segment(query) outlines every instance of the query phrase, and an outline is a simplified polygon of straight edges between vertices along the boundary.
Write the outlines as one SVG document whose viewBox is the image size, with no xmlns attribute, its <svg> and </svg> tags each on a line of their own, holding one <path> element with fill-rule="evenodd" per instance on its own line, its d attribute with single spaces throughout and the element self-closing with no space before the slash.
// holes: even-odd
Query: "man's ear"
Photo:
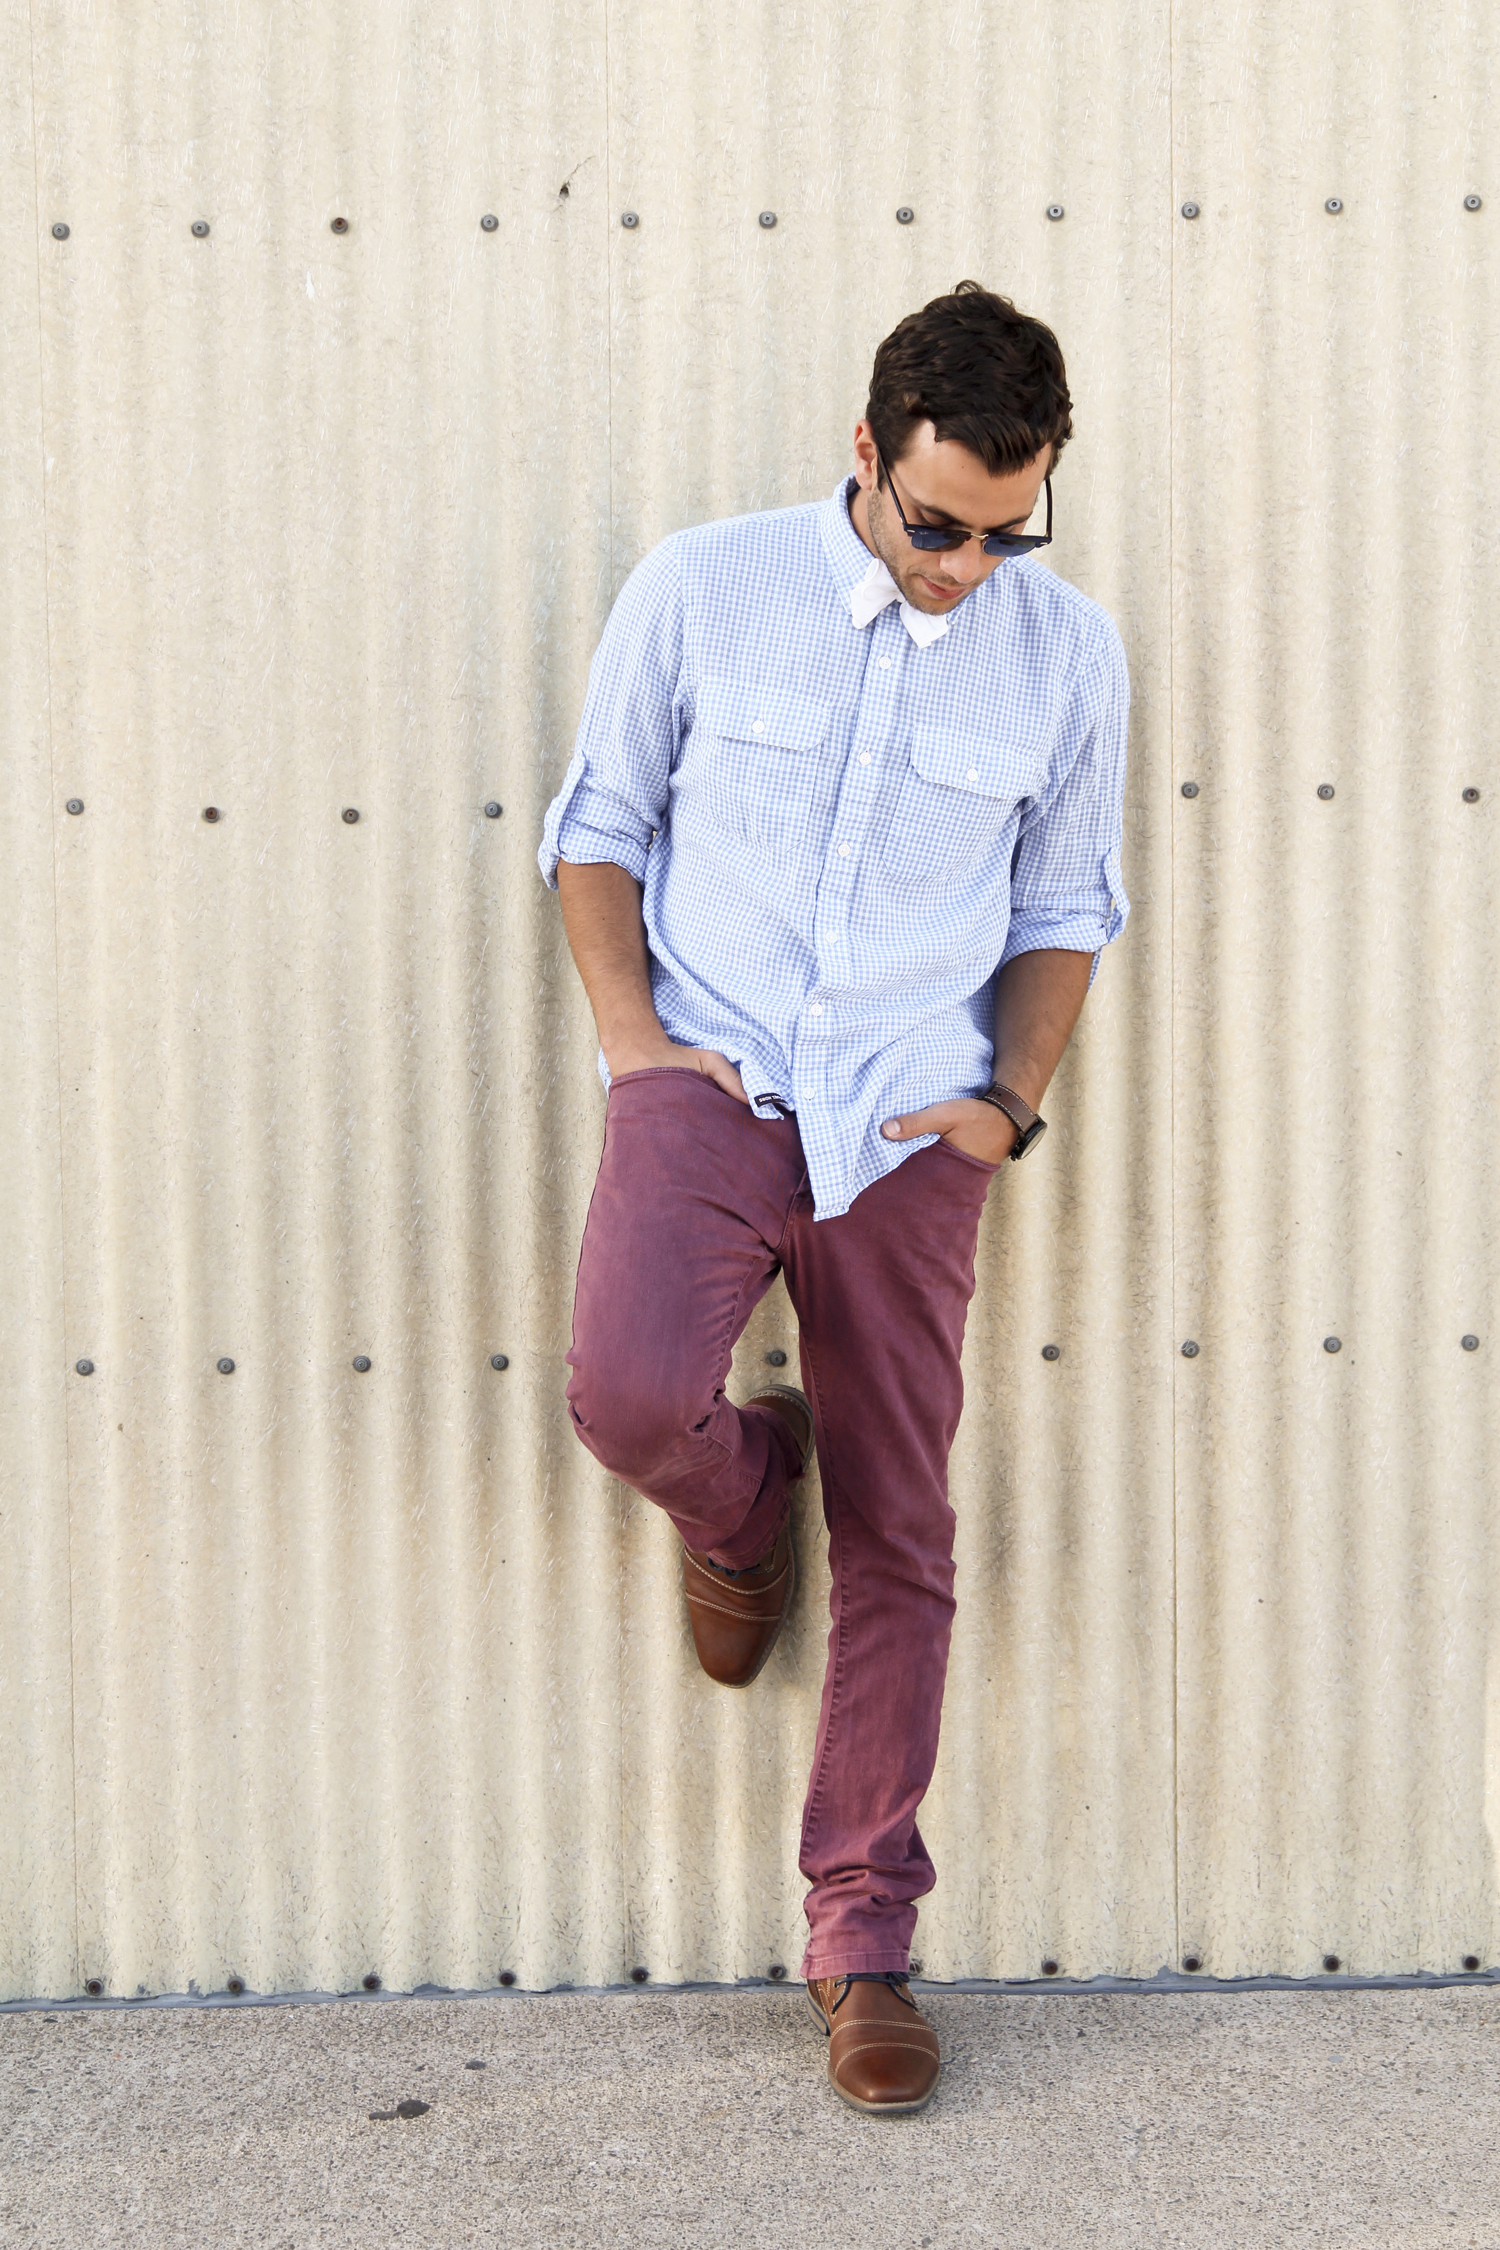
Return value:
<svg viewBox="0 0 1500 2250">
<path fill-rule="evenodd" d="M 857 423 L 854 437 L 855 475 L 860 486 L 867 491 L 873 489 L 876 479 L 874 443 L 867 424 L 862 420 Z"/>
</svg>

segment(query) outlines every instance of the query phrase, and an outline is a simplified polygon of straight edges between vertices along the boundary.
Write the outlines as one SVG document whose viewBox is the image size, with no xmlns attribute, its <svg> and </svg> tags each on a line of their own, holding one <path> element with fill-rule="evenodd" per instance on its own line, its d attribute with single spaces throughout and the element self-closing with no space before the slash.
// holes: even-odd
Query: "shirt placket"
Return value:
<svg viewBox="0 0 1500 2250">
<path fill-rule="evenodd" d="M 861 630 L 869 636 L 860 694 L 837 804 L 820 872 L 813 929 L 818 981 L 806 995 L 798 1028 L 795 1069 L 803 1142 L 816 1197 L 842 1202 L 853 1174 L 859 1148 L 840 1145 L 824 1121 L 848 1111 L 853 1056 L 860 1026 L 849 1019 L 848 990 L 855 982 L 851 934 L 852 901 L 865 856 L 877 840 L 875 812 L 883 782 L 886 755 L 895 730 L 901 668 L 909 638 L 894 603 Z"/>
</svg>

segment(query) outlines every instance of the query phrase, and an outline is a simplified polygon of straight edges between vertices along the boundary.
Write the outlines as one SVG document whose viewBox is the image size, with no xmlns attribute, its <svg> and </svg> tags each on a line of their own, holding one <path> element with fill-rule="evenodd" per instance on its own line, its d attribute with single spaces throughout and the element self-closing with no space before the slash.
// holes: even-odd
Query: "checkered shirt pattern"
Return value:
<svg viewBox="0 0 1500 2250">
<path fill-rule="evenodd" d="M 635 570 L 616 603 L 595 656 L 574 758 L 547 815 L 538 864 L 555 887 L 557 862 L 618 864 L 642 882 L 656 1012 L 672 1040 L 725 1053 L 760 1115 L 796 1111 L 818 1219 L 831 1218 L 930 1139 L 886 1142 L 881 1121 L 983 1088 L 991 1077 L 994 973 L 1018 953 L 1045 947 L 1097 953 L 1122 931 L 1129 910 L 1119 867 L 1129 685 L 1120 637 L 1105 611 L 1032 558 L 1004 562 L 952 612 L 948 631 L 924 648 L 913 643 L 895 603 L 856 629 L 848 599 L 871 559 L 850 520 L 846 482 L 827 501 L 703 525 L 666 538 Z"/>
</svg>

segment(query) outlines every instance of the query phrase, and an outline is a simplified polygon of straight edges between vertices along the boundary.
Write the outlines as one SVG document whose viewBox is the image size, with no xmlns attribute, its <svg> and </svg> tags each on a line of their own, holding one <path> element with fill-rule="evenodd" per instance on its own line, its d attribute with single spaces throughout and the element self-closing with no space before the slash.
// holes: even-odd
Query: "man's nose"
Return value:
<svg viewBox="0 0 1500 2250">
<path fill-rule="evenodd" d="M 948 551 L 943 558 L 944 574 L 953 581 L 968 584 L 976 583 L 985 573 L 987 559 L 984 553 L 982 542 L 977 539 L 968 539 L 960 547 Z"/>
</svg>

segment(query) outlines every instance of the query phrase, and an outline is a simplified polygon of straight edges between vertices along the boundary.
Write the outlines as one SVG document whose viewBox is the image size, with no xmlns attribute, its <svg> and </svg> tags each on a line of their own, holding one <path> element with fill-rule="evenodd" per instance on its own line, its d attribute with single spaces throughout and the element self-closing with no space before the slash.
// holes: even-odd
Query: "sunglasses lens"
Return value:
<svg viewBox="0 0 1500 2250">
<path fill-rule="evenodd" d="M 912 526 L 908 534 L 911 544 L 918 550 L 936 552 L 947 551 L 962 543 L 963 534 L 928 526 Z"/>
<path fill-rule="evenodd" d="M 1028 535 L 990 535 L 983 542 L 983 550 L 987 555 L 1014 558 L 1028 554 L 1049 543 L 1046 538 Z"/>
</svg>

